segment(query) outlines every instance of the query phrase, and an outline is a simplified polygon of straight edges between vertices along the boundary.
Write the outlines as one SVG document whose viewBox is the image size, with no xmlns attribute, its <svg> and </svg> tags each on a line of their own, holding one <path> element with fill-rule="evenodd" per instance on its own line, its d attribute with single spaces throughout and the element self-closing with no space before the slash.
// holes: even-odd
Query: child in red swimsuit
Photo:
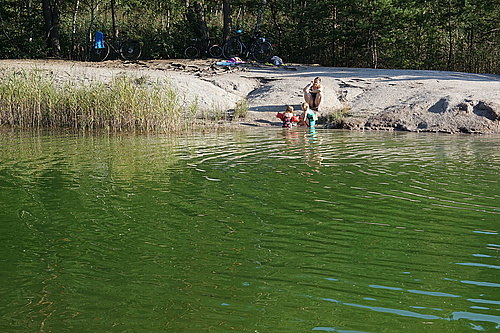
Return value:
<svg viewBox="0 0 500 333">
<path fill-rule="evenodd" d="M 283 113 L 282 123 L 283 121 L 282 126 L 284 128 L 291 128 L 292 126 L 292 118 L 294 115 L 293 111 L 294 111 L 292 106 L 288 105 L 284 114 Z"/>
</svg>

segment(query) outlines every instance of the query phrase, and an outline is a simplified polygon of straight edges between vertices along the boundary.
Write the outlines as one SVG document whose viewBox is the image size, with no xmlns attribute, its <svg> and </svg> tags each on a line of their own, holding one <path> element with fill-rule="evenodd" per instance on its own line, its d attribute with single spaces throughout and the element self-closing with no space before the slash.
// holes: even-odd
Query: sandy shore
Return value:
<svg viewBox="0 0 500 333">
<path fill-rule="evenodd" d="M 339 108 L 350 108 L 350 115 L 346 120 L 346 129 L 400 130 L 457 133 L 500 133 L 500 75 L 473 74 L 456 72 L 338 68 L 293 64 L 285 66 L 270 66 L 251 63 L 234 66 L 217 66 L 214 60 L 156 60 L 133 63 L 118 61 L 108 61 L 100 63 L 77 62 L 61 60 L 0 60 L 0 70 L 18 68 L 46 70 L 52 73 L 58 82 L 71 81 L 77 82 L 108 81 L 113 77 L 122 74 L 153 81 L 167 81 L 175 88 L 186 105 L 196 102 L 201 109 L 231 110 L 242 99 L 248 99 L 249 111 L 247 118 L 240 121 L 240 126 L 271 126 L 280 124 L 275 116 L 276 112 L 284 110 L 286 104 L 298 109 L 302 100 L 302 88 L 316 76 L 321 77 L 325 92 L 324 103 L 321 113 L 325 114 Z"/>
</svg>

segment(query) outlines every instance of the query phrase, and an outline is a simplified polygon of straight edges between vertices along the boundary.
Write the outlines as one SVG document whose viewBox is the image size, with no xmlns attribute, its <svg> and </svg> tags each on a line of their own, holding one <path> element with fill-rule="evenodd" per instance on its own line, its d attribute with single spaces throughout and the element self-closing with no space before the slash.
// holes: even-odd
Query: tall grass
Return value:
<svg viewBox="0 0 500 333">
<path fill-rule="evenodd" d="M 5 73 L 0 78 L 0 125 L 24 128 L 68 128 L 88 130 L 99 129 L 118 131 L 179 131 L 191 129 L 199 122 L 196 118 L 196 104 L 186 106 L 182 105 L 176 93 L 167 82 L 148 82 L 143 79 L 136 79 L 125 76 L 116 76 L 110 83 L 95 82 L 88 84 L 82 84 L 70 83 L 58 84 L 55 78 L 41 71 L 34 70 Z"/>
</svg>

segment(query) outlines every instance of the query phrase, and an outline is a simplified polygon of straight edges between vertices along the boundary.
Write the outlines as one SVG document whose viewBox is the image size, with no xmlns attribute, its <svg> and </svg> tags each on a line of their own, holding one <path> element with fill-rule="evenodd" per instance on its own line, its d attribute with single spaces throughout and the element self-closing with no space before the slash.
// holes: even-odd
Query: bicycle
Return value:
<svg viewBox="0 0 500 333">
<path fill-rule="evenodd" d="M 235 29 L 236 35 L 232 37 L 223 45 L 222 49 L 224 57 L 228 59 L 235 57 L 241 57 L 243 54 L 247 59 L 250 54 L 255 61 L 263 63 L 269 61 L 273 54 L 273 49 L 272 44 L 263 37 L 256 31 L 253 36 L 244 41 L 242 39 L 243 29 Z"/>
<path fill-rule="evenodd" d="M 137 60 L 141 56 L 142 52 L 142 46 L 140 42 L 135 40 L 125 40 L 118 38 L 106 38 L 104 34 L 99 37 L 99 33 L 96 33 L 96 38 L 91 47 L 89 56 L 91 61 L 103 61 L 107 59 L 111 51 L 123 60 Z"/>
<path fill-rule="evenodd" d="M 188 46 L 184 51 L 184 55 L 188 58 L 193 59 L 198 58 L 202 55 L 206 56 L 208 55 L 214 58 L 221 58 L 223 53 L 220 44 L 212 44 L 208 41 L 207 45 L 203 45 L 204 43 L 199 38 L 195 38 L 191 40 L 193 41 L 193 45 Z"/>
</svg>

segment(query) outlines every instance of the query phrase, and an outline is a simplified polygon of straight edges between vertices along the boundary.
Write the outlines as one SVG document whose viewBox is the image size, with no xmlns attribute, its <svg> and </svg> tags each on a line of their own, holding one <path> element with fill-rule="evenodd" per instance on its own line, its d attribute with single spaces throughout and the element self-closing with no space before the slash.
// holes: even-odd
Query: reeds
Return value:
<svg viewBox="0 0 500 333">
<path fill-rule="evenodd" d="M 0 80 L 0 125 L 24 128 L 69 128 L 81 130 L 146 131 L 182 131 L 194 128 L 200 121 L 197 117 L 197 105 L 182 105 L 176 93 L 167 82 L 149 82 L 143 78 L 133 78 L 125 76 L 119 76 L 112 79 L 110 83 L 96 82 L 88 84 L 66 83 L 58 84 L 55 78 L 41 71 L 34 70 L 4 73 Z M 214 115 L 206 115 L 208 119 Z"/>
</svg>

